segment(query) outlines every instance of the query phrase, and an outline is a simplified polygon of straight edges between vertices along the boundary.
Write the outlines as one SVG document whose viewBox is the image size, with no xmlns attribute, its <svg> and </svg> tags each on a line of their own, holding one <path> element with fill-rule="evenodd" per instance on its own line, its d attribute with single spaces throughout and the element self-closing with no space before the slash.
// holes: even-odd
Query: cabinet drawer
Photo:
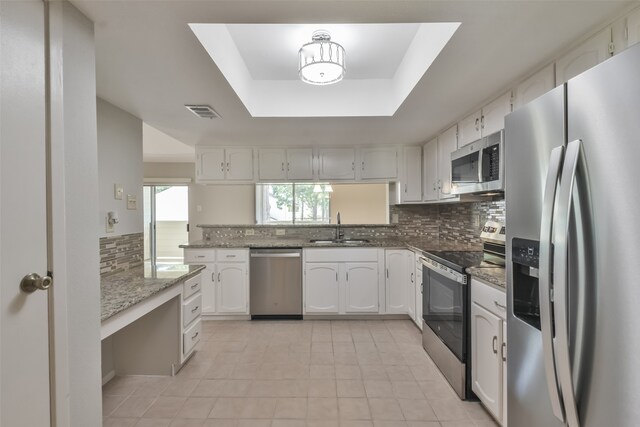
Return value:
<svg viewBox="0 0 640 427">
<path fill-rule="evenodd" d="M 183 357 L 185 357 L 192 351 L 196 344 L 200 341 L 202 328 L 201 320 L 199 320 L 193 324 L 193 325 L 183 332 Z"/>
<path fill-rule="evenodd" d="M 378 249 L 374 248 L 327 248 L 325 249 L 308 249 L 305 253 L 305 262 L 378 262 Z"/>
<path fill-rule="evenodd" d="M 183 326 L 189 325 L 193 320 L 201 315 L 202 309 L 202 294 L 198 294 L 183 304 Z"/>
<path fill-rule="evenodd" d="M 506 318 L 506 293 L 483 283 L 475 278 L 472 278 L 471 283 L 471 297 L 472 301 L 489 311 L 504 319 Z"/>
<path fill-rule="evenodd" d="M 196 263 L 215 262 L 215 249 L 184 249 L 184 263 Z"/>
<path fill-rule="evenodd" d="M 246 262 L 248 259 L 248 251 L 244 249 L 217 249 L 217 262 Z"/>
<path fill-rule="evenodd" d="M 183 300 L 187 300 L 187 299 L 201 290 L 201 285 L 202 283 L 201 278 L 201 274 L 198 275 L 186 280 L 184 284 L 183 296 Z"/>
</svg>

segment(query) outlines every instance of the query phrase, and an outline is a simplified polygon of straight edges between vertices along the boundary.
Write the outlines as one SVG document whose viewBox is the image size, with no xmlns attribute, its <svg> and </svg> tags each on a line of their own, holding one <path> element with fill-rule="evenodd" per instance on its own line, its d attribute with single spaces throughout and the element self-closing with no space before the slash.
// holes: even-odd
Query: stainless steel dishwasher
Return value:
<svg viewBox="0 0 640 427">
<path fill-rule="evenodd" d="M 302 319 L 302 264 L 301 249 L 251 249 L 250 254 L 250 313 L 252 319 Z"/>
</svg>

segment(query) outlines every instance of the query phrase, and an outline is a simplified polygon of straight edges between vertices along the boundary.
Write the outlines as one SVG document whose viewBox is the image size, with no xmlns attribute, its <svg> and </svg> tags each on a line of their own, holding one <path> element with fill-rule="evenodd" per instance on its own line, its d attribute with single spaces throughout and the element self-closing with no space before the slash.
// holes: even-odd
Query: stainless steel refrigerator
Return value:
<svg viewBox="0 0 640 427">
<path fill-rule="evenodd" d="M 509 427 L 552 427 L 556 426 L 621 427 L 640 425 L 640 45 L 636 45 L 569 81 L 507 116 L 505 134 L 508 327 L 507 403 Z"/>
</svg>

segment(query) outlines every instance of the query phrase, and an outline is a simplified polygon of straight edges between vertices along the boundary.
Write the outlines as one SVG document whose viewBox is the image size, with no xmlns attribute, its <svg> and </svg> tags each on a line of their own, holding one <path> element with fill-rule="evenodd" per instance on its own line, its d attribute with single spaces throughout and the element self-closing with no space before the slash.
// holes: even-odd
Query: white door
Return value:
<svg viewBox="0 0 640 427">
<path fill-rule="evenodd" d="M 305 311 L 308 313 L 339 313 L 339 264 L 335 263 L 305 263 L 305 270 L 306 274 L 305 283 Z"/>
<path fill-rule="evenodd" d="M 455 197 L 455 196 L 451 194 L 451 153 L 457 149 L 457 134 L 456 127 L 455 125 L 438 137 L 438 172 L 440 187 L 439 199 L 443 199 Z"/>
<path fill-rule="evenodd" d="M 424 146 L 423 155 L 423 201 L 437 201 L 439 193 L 438 172 L 438 138 L 434 138 Z"/>
<path fill-rule="evenodd" d="M 348 263 L 344 264 L 345 273 L 344 292 L 344 312 L 348 313 L 371 312 L 377 313 L 379 310 L 378 263 Z"/>
<path fill-rule="evenodd" d="M 477 140 L 481 138 L 481 111 L 477 111 L 461 120 L 458 124 L 459 138 L 458 146 L 461 147 Z"/>
<path fill-rule="evenodd" d="M 482 136 L 486 136 L 494 133 L 505 128 L 504 120 L 505 116 L 509 114 L 512 108 L 511 103 L 511 92 L 508 92 L 498 98 L 492 102 L 483 107 L 482 112 L 481 124 Z"/>
<path fill-rule="evenodd" d="M 287 162 L 285 149 L 259 149 L 258 156 L 259 180 L 263 181 L 272 180 L 283 180 L 287 178 L 286 164 Z"/>
<path fill-rule="evenodd" d="M 220 148 L 202 147 L 196 147 L 196 179 L 199 181 L 208 181 L 223 180 L 225 176 L 225 162 L 224 149 Z"/>
<path fill-rule="evenodd" d="M 202 303 L 202 314 L 211 314 L 215 313 L 216 306 L 215 303 L 216 275 L 215 264 L 202 264 L 205 265 L 205 270 L 201 274 Z"/>
<path fill-rule="evenodd" d="M 397 147 L 373 147 L 360 149 L 360 177 L 363 179 L 390 179 L 397 178 Z"/>
<path fill-rule="evenodd" d="M 249 148 L 228 148 L 225 150 L 226 166 L 226 180 L 253 180 L 253 149 Z"/>
<path fill-rule="evenodd" d="M 502 342 L 501 347 L 502 369 L 502 403 L 501 401 L 502 409 L 502 426 L 507 427 L 507 394 L 508 396 L 507 387 L 507 323 L 503 319 L 502 324 Z"/>
<path fill-rule="evenodd" d="M 415 262 L 415 254 L 410 251 L 407 254 L 408 285 L 407 294 L 407 312 L 411 318 L 415 323 L 416 317 L 416 289 Z"/>
<path fill-rule="evenodd" d="M 35 1 L 13 2 L 1 1 L 0 6 L 0 251 L 0 345 L 1 350 L 0 379 L 0 425 L 13 427 L 50 426 L 48 318 L 47 291 L 37 290 L 31 294 L 21 291 L 20 284 L 23 277 L 31 273 L 47 276 L 46 186 L 45 139 L 45 66 L 44 3 Z"/>
<path fill-rule="evenodd" d="M 517 86 L 514 96 L 514 104 L 513 109 L 515 110 L 527 104 L 555 87 L 555 77 L 554 64 L 550 64 Z"/>
<path fill-rule="evenodd" d="M 556 62 L 556 75 L 555 84 L 559 85 L 589 69 L 610 57 L 609 48 L 611 41 L 611 27 L 608 27 L 572 51 Z"/>
<path fill-rule="evenodd" d="M 351 148 L 327 148 L 325 149 L 319 149 L 319 162 L 318 169 L 319 179 L 351 180 L 355 179 L 355 150 Z"/>
<path fill-rule="evenodd" d="M 385 250 L 386 274 L 386 313 L 407 313 L 407 250 Z"/>
<path fill-rule="evenodd" d="M 422 331 L 423 325 L 423 311 L 422 300 L 423 296 L 422 293 L 423 285 L 423 280 L 422 265 L 419 261 L 419 256 L 416 254 L 415 278 L 416 276 L 416 299 L 415 322 Z"/>
<path fill-rule="evenodd" d="M 235 313 L 245 313 L 248 311 L 247 296 L 247 267 L 245 263 L 218 263 L 217 267 L 216 306 L 216 314 Z"/>
<path fill-rule="evenodd" d="M 422 200 L 422 147 L 418 146 L 409 146 L 404 148 L 403 156 L 404 170 L 404 183 L 402 183 L 401 194 L 401 202 L 417 202 Z"/>
<path fill-rule="evenodd" d="M 627 48 L 639 42 L 640 40 L 640 8 L 634 11 L 627 16 Z"/>
<path fill-rule="evenodd" d="M 286 155 L 287 157 L 287 177 L 292 180 L 313 180 L 313 150 L 310 148 L 299 148 L 297 149 L 287 149 Z"/>
<path fill-rule="evenodd" d="M 502 363 L 500 355 L 500 348 L 502 330 L 501 319 L 474 302 L 471 307 L 472 327 L 472 341 L 471 345 L 472 367 L 472 389 L 487 408 L 497 419 L 501 419 L 501 409 L 500 405 L 502 388 Z"/>
</svg>

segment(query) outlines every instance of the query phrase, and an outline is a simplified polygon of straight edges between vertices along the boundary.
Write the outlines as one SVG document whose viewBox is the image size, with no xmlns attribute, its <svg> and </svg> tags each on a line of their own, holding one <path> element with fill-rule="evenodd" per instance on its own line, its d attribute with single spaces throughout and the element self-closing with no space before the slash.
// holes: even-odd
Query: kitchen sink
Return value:
<svg viewBox="0 0 640 427">
<path fill-rule="evenodd" d="M 365 239 L 314 239 L 310 240 L 311 243 L 320 244 L 358 244 L 369 243 L 369 240 Z"/>
</svg>

